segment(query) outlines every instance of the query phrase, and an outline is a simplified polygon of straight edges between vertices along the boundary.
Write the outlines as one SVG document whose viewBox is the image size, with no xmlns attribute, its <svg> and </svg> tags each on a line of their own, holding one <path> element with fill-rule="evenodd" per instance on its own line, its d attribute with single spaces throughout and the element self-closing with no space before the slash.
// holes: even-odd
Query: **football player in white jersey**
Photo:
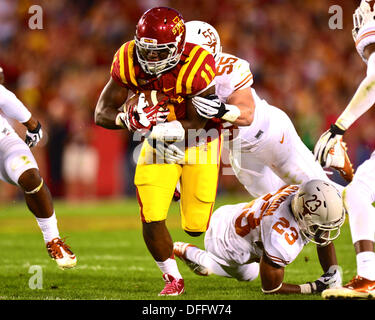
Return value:
<svg viewBox="0 0 375 320">
<path fill-rule="evenodd" d="M 18 186 L 24 194 L 25 200 L 29 210 L 33 213 L 42 232 L 48 253 L 61 269 L 70 268 L 75 267 L 77 259 L 66 243 L 60 238 L 52 198 L 49 189 L 40 175 L 39 169 L 35 159 L 29 148 L 36 146 L 43 136 L 40 123 L 34 118 L 30 112 L 16 96 L 3 86 L 4 76 L 3 69 L 0 67 L 0 109 L 6 117 L 16 120 L 23 124 L 27 129 L 25 142 L 21 139 L 6 119 L 0 115 L 0 179 L 8 183 Z"/>
<path fill-rule="evenodd" d="M 270 105 L 258 96 L 255 90 L 251 87 L 253 83 L 253 76 L 248 62 L 230 54 L 221 51 L 220 38 L 214 27 L 202 21 L 188 21 L 186 25 L 187 32 L 186 41 L 201 45 L 215 57 L 217 70 L 215 79 L 216 87 L 216 95 L 212 99 L 197 97 L 193 99 L 193 103 L 198 113 L 204 118 L 218 118 L 237 129 L 233 129 L 234 135 L 229 146 L 231 165 L 236 176 L 241 183 L 254 198 L 288 184 L 299 184 L 314 179 L 320 179 L 332 183 L 320 165 L 316 162 L 312 153 L 301 140 L 287 114 L 278 108 Z M 178 161 L 185 155 L 170 147 L 171 150 L 163 150 L 166 159 L 171 162 Z M 343 186 L 335 185 L 338 189 L 342 190 Z"/>
<path fill-rule="evenodd" d="M 369 159 L 358 167 L 352 182 L 344 189 L 343 198 L 348 213 L 352 239 L 356 253 L 357 275 L 341 289 L 323 291 L 323 297 L 328 298 L 375 298 L 375 256 L 374 247 L 375 225 L 375 208 L 371 205 L 375 200 L 375 150 Z M 354 24 L 353 35 L 357 51 L 367 66 L 367 73 L 348 105 L 330 129 L 321 136 L 315 147 L 315 155 L 322 165 L 329 166 L 327 162 L 327 156 L 332 148 L 342 143 L 343 135 L 357 119 L 373 106 L 375 102 L 375 1 L 368 1 L 362 0 L 354 15 Z M 338 155 L 334 154 L 338 161 L 345 161 Z"/>
<path fill-rule="evenodd" d="M 312 180 L 300 185 L 292 185 L 286 186 L 276 192 L 256 199 L 248 203 L 222 206 L 213 213 L 210 224 L 204 239 L 205 251 L 193 245 L 181 242 L 174 242 L 174 254 L 187 264 L 194 272 L 200 275 L 215 274 L 221 276 L 235 278 L 240 281 L 252 281 L 260 275 L 263 293 L 298 294 L 308 294 L 321 292 L 328 287 L 336 287 L 341 286 L 341 275 L 336 256 L 333 241 L 340 235 L 340 228 L 345 220 L 345 211 L 340 193 L 333 185 L 321 180 Z M 315 281 L 299 285 L 284 283 L 284 268 L 295 260 L 306 244 L 311 241 L 317 244 L 317 252 L 324 274 Z"/>
</svg>

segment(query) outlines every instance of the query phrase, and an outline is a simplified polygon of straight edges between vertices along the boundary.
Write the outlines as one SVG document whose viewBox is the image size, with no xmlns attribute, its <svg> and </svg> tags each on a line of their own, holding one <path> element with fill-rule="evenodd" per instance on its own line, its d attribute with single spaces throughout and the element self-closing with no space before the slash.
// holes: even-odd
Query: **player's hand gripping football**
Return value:
<svg viewBox="0 0 375 320">
<path fill-rule="evenodd" d="M 328 167 L 327 163 L 327 159 L 330 151 L 335 145 L 336 144 L 341 142 L 343 138 L 343 134 L 345 133 L 345 130 L 340 129 L 339 127 L 334 124 L 332 124 L 330 129 L 323 133 L 319 139 L 314 149 L 314 154 L 317 161 L 324 167 Z"/>
<path fill-rule="evenodd" d="M 42 125 L 38 122 L 37 126 L 35 129 L 31 130 L 27 130 L 26 133 L 25 142 L 30 148 L 35 146 L 39 143 L 43 136 L 43 132 L 41 126 Z"/>
<path fill-rule="evenodd" d="M 139 95 L 138 103 L 131 106 L 126 112 L 122 112 L 117 115 L 116 122 L 119 126 L 126 127 L 131 131 L 144 130 L 146 131 L 151 130 L 152 126 L 158 123 L 165 122 L 169 112 L 169 110 L 167 109 L 163 111 L 160 110 L 160 105 L 158 104 L 150 108 L 146 112 L 145 108 L 149 107 L 145 97 L 144 92 Z"/>
<path fill-rule="evenodd" d="M 338 125 L 333 124 L 329 130 L 322 134 L 315 147 L 314 152 L 316 160 L 325 168 L 331 167 L 337 170 L 344 179 L 349 182 L 353 179 L 354 172 L 352 164 L 347 153 L 347 149 L 346 144 L 343 140 L 343 135 L 346 131 L 336 126 Z"/>
</svg>

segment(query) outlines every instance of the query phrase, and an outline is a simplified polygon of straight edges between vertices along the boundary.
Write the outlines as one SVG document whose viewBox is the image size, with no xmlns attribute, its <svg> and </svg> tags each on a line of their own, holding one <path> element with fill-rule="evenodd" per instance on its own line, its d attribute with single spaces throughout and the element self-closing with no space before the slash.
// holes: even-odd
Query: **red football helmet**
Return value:
<svg viewBox="0 0 375 320">
<path fill-rule="evenodd" d="M 184 19 L 179 12 L 171 8 L 165 7 L 156 7 L 145 12 L 138 22 L 136 29 L 135 41 L 137 58 L 143 70 L 148 73 L 153 75 L 157 75 L 170 69 L 177 65 L 184 49 L 186 32 Z"/>
</svg>

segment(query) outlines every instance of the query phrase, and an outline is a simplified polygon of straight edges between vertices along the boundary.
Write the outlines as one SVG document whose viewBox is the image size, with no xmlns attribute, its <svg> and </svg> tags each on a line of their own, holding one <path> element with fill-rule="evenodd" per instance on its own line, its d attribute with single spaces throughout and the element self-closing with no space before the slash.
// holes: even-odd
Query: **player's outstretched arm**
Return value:
<svg viewBox="0 0 375 320">
<path fill-rule="evenodd" d="M 316 158 L 324 167 L 326 164 L 329 152 L 336 144 L 341 142 L 344 134 L 349 127 L 359 118 L 371 108 L 375 99 L 375 43 L 366 48 L 365 55 L 368 56 L 368 60 L 367 75 L 360 84 L 350 102 L 334 124 L 332 124 L 330 129 L 323 133 L 319 139 L 315 147 L 314 152 Z"/>
<path fill-rule="evenodd" d="M 284 283 L 283 281 L 284 275 L 284 267 L 278 265 L 274 263 L 264 254 L 261 259 L 260 264 L 260 274 L 263 293 L 268 294 L 312 294 L 319 293 L 330 287 L 338 286 L 341 285 L 341 275 L 339 271 L 339 267 L 336 265 L 329 265 L 329 263 L 325 261 L 322 265 L 322 267 L 327 268 L 325 273 L 323 275 L 313 282 L 309 282 L 300 285 Z M 319 259 L 323 258 L 324 254 L 329 254 L 331 249 L 323 249 L 321 253 L 323 255 Z"/>
<path fill-rule="evenodd" d="M 291 284 L 283 283 L 284 275 L 284 267 L 278 265 L 274 263 L 264 254 L 263 255 L 260 262 L 260 273 L 262 289 L 263 293 L 268 294 L 297 294 L 301 293 L 301 289 L 299 285 L 295 285 Z"/>
<path fill-rule="evenodd" d="M 111 78 L 106 85 L 102 91 L 98 100 L 95 111 L 95 123 L 98 125 L 108 129 L 121 129 L 126 126 L 120 123 L 116 123 L 116 119 L 119 114 L 119 109 L 126 100 L 128 95 L 128 89 L 124 88 L 119 85 Z"/>
</svg>

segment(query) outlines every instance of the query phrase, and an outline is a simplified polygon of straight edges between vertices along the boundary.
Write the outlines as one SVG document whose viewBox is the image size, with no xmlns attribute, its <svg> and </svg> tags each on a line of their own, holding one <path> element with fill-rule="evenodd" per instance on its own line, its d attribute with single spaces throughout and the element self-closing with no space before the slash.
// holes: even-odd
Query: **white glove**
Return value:
<svg viewBox="0 0 375 320">
<path fill-rule="evenodd" d="M 37 127 L 33 130 L 31 131 L 27 130 L 26 133 L 25 142 L 30 148 L 36 146 L 42 138 L 43 136 L 43 132 L 41 128 L 41 123 L 40 125 L 39 121 Z"/>
<path fill-rule="evenodd" d="M 193 106 L 196 108 L 198 114 L 203 117 L 209 119 L 216 118 L 220 118 L 226 121 L 233 122 L 241 115 L 241 111 L 237 106 L 228 104 L 221 102 L 217 95 L 212 94 L 206 97 L 201 97 L 197 96 L 192 99 Z"/>
<path fill-rule="evenodd" d="M 176 120 L 170 122 L 160 123 L 152 127 L 152 129 L 150 133 L 147 137 L 151 139 L 160 140 L 160 141 L 173 142 L 182 141 L 185 137 L 185 130 L 180 122 Z"/>
<path fill-rule="evenodd" d="M 201 116 L 208 119 L 216 118 L 220 118 L 224 115 L 226 111 L 225 104 L 221 102 L 217 96 L 212 94 L 206 97 L 193 97 L 192 101 L 193 105 L 196 109 L 197 113 Z"/>
<path fill-rule="evenodd" d="M 335 124 L 330 126 L 332 127 L 327 131 L 322 134 L 314 148 L 314 154 L 317 161 L 325 168 L 325 167 L 329 167 L 329 164 L 327 164 L 327 158 L 330 150 L 334 147 L 336 143 L 340 143 L 342 141 L 343 135 L 346 132 Z"/>
<path fill-rule="evenodd" d="M 323 291 L 328 288 L 342 287 L 342 281 L 341 268 L 337 265 L 333 265 L 328 269 L 329 270 L 325 273 L 319 278 L 313 282 L 309 282 L 300 286 L 301 288 L 301 293 L 308 294 L 315 293 L 319 293 Z"/>
<path fill-rule="evenodd" d="M 156 153 L 160 158 L 164 159 L 167 163 L 172 164 L 178 163 L 179 162 L 183 160 L 185 156 L 185 152 L 176 146 L 176 145 L 162 141 L 156 141 Z"/>
</svg>

